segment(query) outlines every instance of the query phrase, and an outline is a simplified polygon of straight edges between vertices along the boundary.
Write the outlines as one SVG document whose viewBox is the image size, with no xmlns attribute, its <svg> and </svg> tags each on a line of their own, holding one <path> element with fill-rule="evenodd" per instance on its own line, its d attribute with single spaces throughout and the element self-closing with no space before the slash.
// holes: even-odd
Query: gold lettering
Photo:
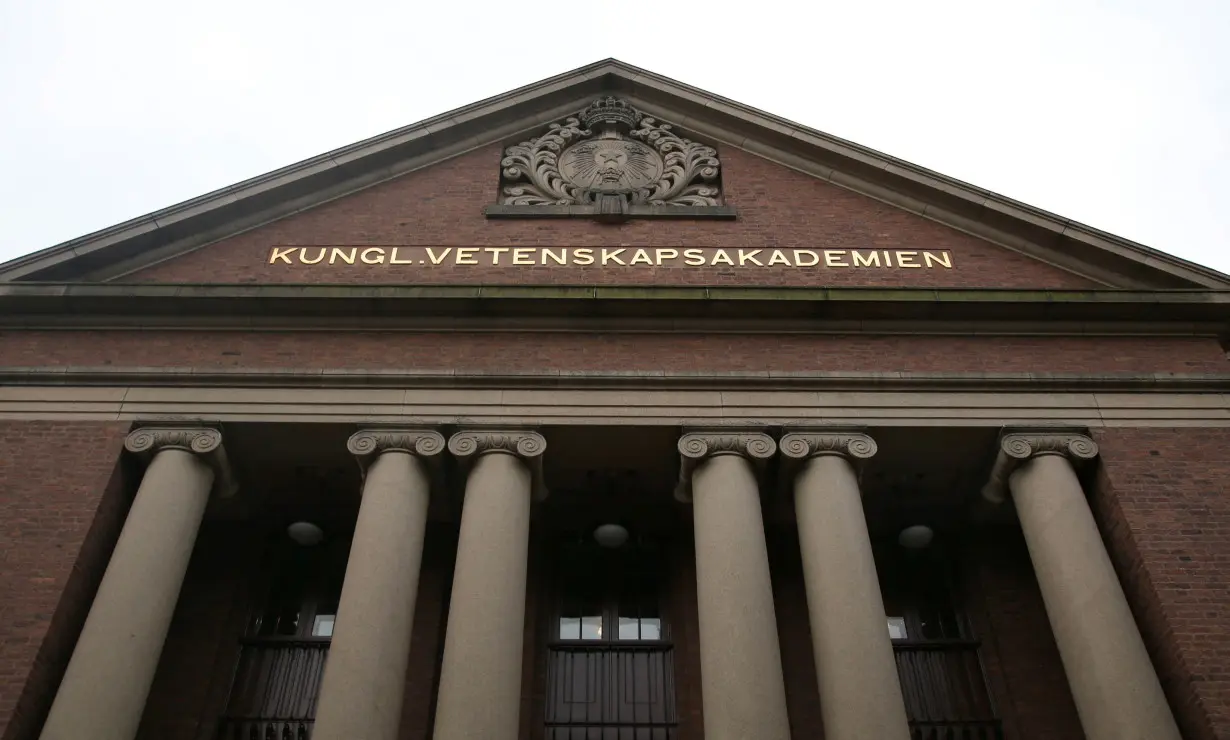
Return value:
<svg viewBox="0 0 1230 740">
<path fill-rule="evenodd" d="M 925 266 L 931 268 L 933 262 L 939 264 L 948 269 L 952 269 L 951 256 L 949 252 L 941 252 L 938 256 L 933 253 L 925 250 L 923 253 Z"/>
<path fill-rule="evenodd" d="M 484 250 L 493 254 L 493 265 L 500 265 L 500 255 L 501 253 L 510 251 L 510 248 L 504 247 L 497 247 L 493 248 L 487 248 Z"/>
<path fill-rule="evenodd" d="M 891 258 L 891 253 L 886 250 L 882 252 L 885 262 L 885 267 L 891 267 L 893 266 Z"/>
<path fill-rule="evenodd" d="M 389 263 L 392 264 L 413 264 L 413 259 L 409 259 L 403 260 L 399 259 L 398 251 L 398 247 L 392 247 Z M 432 249 L 428 248 L 428 252 L 430 253 Z M 433 259 L 433 264 L 437 263 Z"/>
<path fill-rule="evenodd" d="M 724 249 L 718 249 L 715 253 L 709 265 L 715 265 L 721 263 L 733 266 L 734 262 Z"/>
<path fill-rule="evenodd" d="M 452 248 L 445 248 L 438 258 L 431 247 L 427 247 L 426 251 L 430 260 L 433 265 L 441 263 L 449 254 L 452 250 Z M 459 254 L 457 263 L 461 264 Z M 474 264 L 472 261 L 467 264 Z M 468 251 L 476 251 L 472 249 Z"/>
<path fill-rule="evenodd" d="M 769 260 L 768 265 L 782 264 L 787 266 L 791 266 L 789 259 L 779 250 L 775 249 L 772 254 Z"/>
<path fill-rule="evenodd" d="M 740 249 L 738 253 L 739 261 L 739 265 L 741 266 L 745 265 L 749 261 L 758 266 L 764 266 L 756 257 L 763 249 L 747 250 Z"/>
<path fill-rule="evenodd" d="M 898 266 L 901 268 L 921 268 L 922 265 L 914 261 L 918 254 L 916 251 L 897 251 L 896 254 Z"/>
<path fill-rule="evenodd" d="M 533 265 L 534 263 L 532 254 L 533 248 L 513 248 L 513 265 Z"/>
<path fill-rule="evenodd" d="M 612 252 L 609 250 L 604 248 L 601 255 L 602 261 L 602 265 L 606 266 L 608 260 L 616 262 L 617 264 L 624 265 L 626 264 L 619 258 L 619 254 L 626 250 L 623 248 L 617 249 Z"/>
<path fill-rule="evenodd" d="M 385 254 L 384 249 L 377 247 L 372 247 L 366 249 L 361 252 L 360 257 L 361 261 L 366 264 L 384 264 Z M 374 254 L 377 256 L 373 259 L 369 259 L 369 254 Z"/>
<path fill-rule="evenodd" d="M 851 252 L 853 259 L 853 266 L 856 267 L 864 266 L 869 267 L 873 266 L 880 267 L 880 253 L 875 251 L 870 252 L 867 258 L 860 252 L 856 250 Z"/>
<path fill-rule="evenodd" d="M 313 260 L 308 260 L 306 257 L 306 248 L 300 248 L 300 262 L 306 264 L 316 264 L 321 262 L 325 257 L 327 250 L 325 247 L 321 247 L 318 256 Z"/>
<path fill-rule="evenodd" d="M 286 264 L 292 264 L 289 255 L 297 248 L 293 247 L 285 248 L 284 252 L 280 250 L 281 249 L 273 246 L 269 260 L 269 264 L 273 264 L 277 260 L 281 260 Z"/>
<path fill-rule="evenodd" d="M 632 259 L 629 264 L 642 264 L 652 265 L 654 264 L 644 249 L 637 249 Z"/>
<path fill-rule="evenodd" d="M 465 264 L 470 265 L 479 264 L 475 256 L 479 249 L 477 248 L 457 248 L 455 258 L 455 264 Z"/>
<path fill-rule="evenodd" d="M 795 262 L 795 266 L 803 267 L 806 266 L 815 266 L 819 264 L 819 256 L 814 250 L 793 250 Z M 810 257 L 811 261 L 806 263 L 801 260 L 805 256 Z"/>
<path fill-rule="evenodd" d="M 577 265 L 592 265 L 595 260 L 592 249 L 586 248 L 579 248 L 574 251 L 574 257 Z"/>
<path fill-rule="evenodd" d="M 661 265 L 664 259 L 670 259 L 672 260 L 678 258 L 679 254 L 676 249 L 666 249 L 661 248 L 656 249 L 655 258 L 657 265 Z"/>
<path fill-rule="evenodd" d="M 334 247 L 330 255 L 329 264 L 334 264 L 336 259 L 340 256 L 345 263 L 353 265 L 355 263 L 357 248 L 351 248 L 348 255 L 342 248 Z"/>
<path fill-rule="evenodd" d="M 550 248 L 543 248 L 542 255 L 542 264 L 546 264 L 548 256 L 557 263 L 555 264 L 563 265 L 567 264 L 567 249 L 561 249 L 558 257 Z"/>
<path fill-rule="evenodd" d="M 702 250 L 698 249 L 685 249 L 683 253 L 685 258 L 685 264 L 693 266 L 700 266 L 705 264 L 705 259 Z"/>
<path fill-rule="evenodd" d="M 847 252 L 844 250 L 824 250 L 824 255 L 826 267 L 848 267 L 850 266 L 847 262 L 840 261 Z"/>
</svg>

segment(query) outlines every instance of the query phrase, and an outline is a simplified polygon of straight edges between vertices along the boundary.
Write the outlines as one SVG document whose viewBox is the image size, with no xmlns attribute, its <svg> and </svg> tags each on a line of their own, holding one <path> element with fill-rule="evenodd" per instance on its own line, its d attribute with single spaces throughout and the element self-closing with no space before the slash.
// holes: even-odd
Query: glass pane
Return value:
<svg viewBox="0 0 1230 740">
<path fill-rule="evenodd" d="M 906 623 L 904 617 L 888 617 L 887 621 L 889 634 L 891 639 L 906 639 L 908 636 L 906 628 Z"/>
<path fill-rule="evenodd" d="M 575 640 L 581 638 L 581 632 L 580 619 L 573 617 L 561 617 L 559 627 L 559 639 L 566 640 Z"/>
<path fill-rule="evenodd" d="M 618 640 L 635 640 L 639 639 L 638 624 L 638 620 L 634 618 L 624 617 L 619 617 L 619 623 Z"/>
<path fill-rule="evenodd" d="M 602 639 L 602 618 L 599 614 L 594 616 L 583 616 L 581 619 L 581 632 L 580 639 L 587 640 L 598 640 Z"/>
<path fill-rule="evenodd" d="M 320 614 L 315 617 L 312 632 L 312 636 L 321 637 L 332 637 L 335 620 L 335 616 L 331 614 Z"/>
<path fill-rule="evenodd" d="M 641 640 L 657 640 L 661 639 L 661 628 L 660 619 L 656 617 L 644 618 L 640 620 Z"/>
</svg>

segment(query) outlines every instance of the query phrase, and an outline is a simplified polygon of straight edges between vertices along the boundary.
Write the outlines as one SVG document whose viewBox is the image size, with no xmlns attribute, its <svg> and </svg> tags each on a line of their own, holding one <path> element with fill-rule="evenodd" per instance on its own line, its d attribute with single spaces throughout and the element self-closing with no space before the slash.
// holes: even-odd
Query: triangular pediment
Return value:
<svg viewBox="0 0 1230 740">
<path fill-rule="evenodd" d="M 523 223 L 496 221 L 502 157 L 510 143 L 529 140 L 602 98 L 615 97 L 699 144 L 712 146 L 722 158 L 722 198 L 679 200 L 667 220 L 628 221 L 617 226 L 586 220 L 558 221 L 587 214 L 557 209 L 551 247 L 634 247 L 620 258 L 633 259 L 641 246 L 652 261 L 664 258 L 651 250 L 702 249 L 706 268 L 724 268 L 718 249 L 735 262 L 741 249 L 767 249 L 750 260 L 789 260 L 795 268 L 811 261 L 871 269 L 870 261 L 924 265 L 921 270 L 965 270 L 962 280 L 912 283 L 940 287 L 1025 287 L 1019 279 L 996 278 L 995 271 L 1025 279 L 1029 287 L 1230 288 L 1226 275 L 977 188 L 843 140 L 614 60 L 606 60 L 319 156 L 139 218 L 0 265 L 0 282 L 16 281 L 347 282 L 345 275 L 312 276 L 301 270 L 235 275 L 209 268 L 212 259 L 228 265 L 244 258 L 278 266 L 301 255 L 270 250 L 342 246 L 341 265 L 357 259 L 359 249 L 379 248 L 383 264 L 397 245 L 404 260 L 435 260 L 445 248 L 543 248 Z M 820 204 L 829 207 L 828 218 L 847 219 L 833 232 L 857 238 L 828 240 L 823 229 L 809 235 L 797 225 L 826 217 Z M 699 284 L 710 279 L 705 273 L 665 275 L 660 281 Z M 556 265 L 557 256 L 534 252 L 535 265 Z M 405 230 L 390 234 L 384 223 L 399 219 Z M 461 193 L 458 203 L 441 203 L 442 194 Z M 454 219 L 448 208 L 478 208 Z M 892 283 L 880 273 L 867 284 Z M 444 278 L 454 283 L 469 278 L 459 273 Z M 417 282 L 396 277 L 386 274 L 385 282 Z M 490 275 L 469 274 L 478 281 L 490 282 Z M 778 205 L 763 202 L 768 190 Z M 556 274 L 541 282 L 561 282 Z"/>
</svg>

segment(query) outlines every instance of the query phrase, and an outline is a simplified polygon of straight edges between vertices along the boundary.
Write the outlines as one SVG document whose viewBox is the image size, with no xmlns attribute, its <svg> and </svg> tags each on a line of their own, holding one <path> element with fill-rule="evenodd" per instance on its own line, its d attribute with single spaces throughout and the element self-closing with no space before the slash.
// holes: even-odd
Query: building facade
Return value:
<svg viewBox="0 0 1230 740">
<path fill-rule="evenodd" d="M 0 737 L 4 740 L 424 740 L 1211 739 L 1230 737 L 1230 497 L 1230 383 L 1225 346 L 1230 277 L 610 59 L 0 265 Z"/>
</svg>

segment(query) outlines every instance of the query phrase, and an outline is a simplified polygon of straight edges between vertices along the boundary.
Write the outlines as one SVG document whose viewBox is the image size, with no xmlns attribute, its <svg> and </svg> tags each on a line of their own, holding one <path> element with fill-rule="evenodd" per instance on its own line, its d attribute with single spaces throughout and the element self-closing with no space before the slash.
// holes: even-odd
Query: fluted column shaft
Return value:
<svg viewBox="0 0 1230 740">
<path fill-rule="evenodd" d="M 875 738 L 879 740 L 909 740 L 908 720 L 899 679 L 853 460 L 871 458 L 877 449 L 872 438 L 862 433 L 812 431 L 784 435 L 780 448 L 787 461 L 795 461 L 794 499 L 825 736 L 835 738 Z"/>
<path fill-rule="evenodd" d="M 1049 619 L 1087 740 L 1180 740 L 1180 735 L 1071 461 L 1096 457 L 1096 444 L 1084 435 L 1010 434 L 1003 438 L 993 483 L 1006 481 L 1017 511 Z"/>
<path fill-rule="evenodd" d="M 473 461 L 467 478 L 434 727 L 435 740 L 517 740 L 519 729 L 525 599 L 531 503 L 535 490 L 540 490 L 541 473 L 537 465 L 546 443 L 538 433 L 517 431 L 476 432 L 462 431 L 449 440 L 449 450 L 464 462 Z"/>
<path fill-rule="evenodd" d="M 757 477 L 752 460 L 763 461 L 775 451 L 772 439 L 758 432 L 708 431 L 687 433 L 678 442 L 684 466 L 678 496 L 693 501 L 703 714 L 706 740 L 786 740 L 790 737 L 776 621 Z"/>
<path fill-rule="evenodd" d="M 335 627 L 320 692 L 313 736 L 314 740 L 396 740 L 400 723 L 430 493 L 430 479 L 425 461 L 444 450 L 444 438 L 436 431 L 408 429 L 362 430 L 351 437 L 347 446 L 366 468 L 360 508 L 346 570 Z"/>
<path fill-rule="evenodd" d="M 129 435 L 124 446 L 131 452 L 152 456 L 114 550 L 40 737 L 44 740 L 133 740 L 138 728 L 209 496 L 217 475 L 226 467 L 219 431 L 204 428 L 142 428 Z"/>
</svg>

